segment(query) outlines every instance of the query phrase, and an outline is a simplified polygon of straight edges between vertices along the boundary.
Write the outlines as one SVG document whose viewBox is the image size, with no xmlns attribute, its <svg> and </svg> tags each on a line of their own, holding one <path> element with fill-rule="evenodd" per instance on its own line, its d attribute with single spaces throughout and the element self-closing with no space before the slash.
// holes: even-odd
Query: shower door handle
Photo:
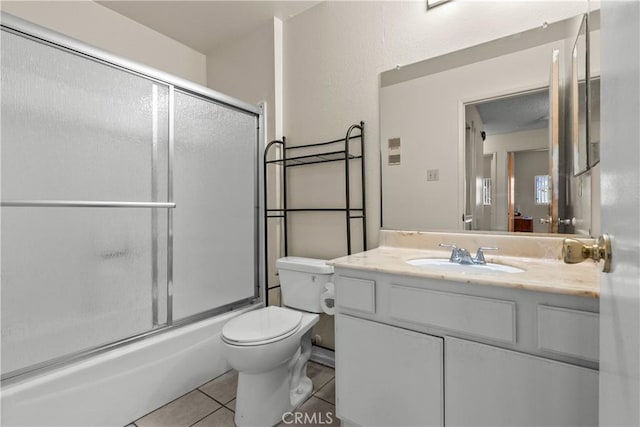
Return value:
<svg viewBox="0 0 640 427">
<path fill-rule="evenodd" d="M 89 207 L 112 208 L 176 208 L 176 202 L 134 202 L 112 201 L 79 201 L 57 200 L 9 200 L 0 202 L 0 206 L 5 207 Z"/>
</svg>

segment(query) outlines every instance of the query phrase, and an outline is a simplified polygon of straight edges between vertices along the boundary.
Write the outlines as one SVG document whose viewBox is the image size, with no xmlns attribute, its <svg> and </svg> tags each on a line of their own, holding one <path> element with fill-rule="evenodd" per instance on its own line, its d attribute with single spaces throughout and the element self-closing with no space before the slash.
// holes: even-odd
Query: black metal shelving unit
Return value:
<svg viewBox="0 0 640 427">
<path fill-rule="evenodd" d="M 285 137 L 269 142 L 265 148 L 264 157 L 263 177 L 265 208 L 264 214 L 265 224 L 265 267 L 268 271 L 268 231 L 267 221 L 271 218 L 280 218 L 283 222 L 284 255 L 288 256 L 288 230 L 287 221 L 290 213 L 301 212 L 344 212 L 345 216 L 347 247 L 347 254 L 351 255 L 352 249 L 351 221 L 359 218 L 362 222 L 362 229 L 363 249 L 366 250 L 366 205 L 364 140 L 365 134 L 364 121 L 349 127 L 344 138 L 319 143 L 291 146 L 287 146 Z M 335 208 L 289 208 L 287 202 L 287 172 L 288 168 L 330 162 L 344 162 L 345 186 L 345 207 Z M 278 164 L 282 166 L 282 186 L 283 190 L 282 203 L 282 208 L 271 209 L 266 206 L 268 185 L 267 166 L 271 164 Z M 361 208 L 351 208 L 352 197 L 350 186 L 350 162 L 359 160 L 361 172 Z M 281 146 L 282 158 L 268 160 L 270 150 L 275 146 Z M 300 152 L 306 149 L 318 149 L 318 148 L 327 150 L 312 154 L 295 155 L 295 151 Z M 353 143 L 359 144 L 359 150 L 352 150 Z M 358 135 L 353 135 L 353 131 L 359 131 Z"/>
</svg>

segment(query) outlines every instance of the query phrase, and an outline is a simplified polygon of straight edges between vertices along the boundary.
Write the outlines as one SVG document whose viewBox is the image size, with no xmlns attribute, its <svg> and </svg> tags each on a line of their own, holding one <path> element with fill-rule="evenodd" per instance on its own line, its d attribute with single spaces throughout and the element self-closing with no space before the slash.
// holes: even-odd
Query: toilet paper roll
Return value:
<svg viewBox="0 0 640 427">
<path fill-rule="evenodd" d="M 331 315 L 335 315 L 335 288 L 333 282 L 328 282 L 325 286 L 325 291 L 321 295 L 320 304 L 322 309 L 324 313 Z"/>
</svg>

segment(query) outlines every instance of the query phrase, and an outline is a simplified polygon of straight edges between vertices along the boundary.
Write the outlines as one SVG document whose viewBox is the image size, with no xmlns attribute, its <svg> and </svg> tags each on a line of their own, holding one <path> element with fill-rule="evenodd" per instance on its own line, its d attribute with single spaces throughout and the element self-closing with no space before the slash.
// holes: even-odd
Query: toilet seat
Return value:
<svg viewBox="0 0 640 427">
<path fill-rule="evenodd" d="M 224 325 L 222 332 L 222 339 L 229 344 L 241 346 L 247 346 L 262 345 L 281 340 L 294 334 L 300 328 L 302 317 L 302 313 L 294 310 L 273 306 L 263 308 L 245 313 L 232 319 Z"/>
</svg>

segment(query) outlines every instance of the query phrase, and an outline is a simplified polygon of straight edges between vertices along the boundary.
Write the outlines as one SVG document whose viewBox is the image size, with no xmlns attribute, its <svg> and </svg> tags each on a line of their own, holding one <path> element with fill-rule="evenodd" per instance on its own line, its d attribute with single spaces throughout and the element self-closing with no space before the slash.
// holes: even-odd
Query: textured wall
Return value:
<svg viewBox="0 0 640 427">
<path fill-rule="evenodd" d="M 123 16 L 92 1 L 2 1 L 0 6 L 3 11 L 123 57 L 161 70 L 206 86 L 206 59 L 204 55 L 162 34 Z"/>
</svg>

